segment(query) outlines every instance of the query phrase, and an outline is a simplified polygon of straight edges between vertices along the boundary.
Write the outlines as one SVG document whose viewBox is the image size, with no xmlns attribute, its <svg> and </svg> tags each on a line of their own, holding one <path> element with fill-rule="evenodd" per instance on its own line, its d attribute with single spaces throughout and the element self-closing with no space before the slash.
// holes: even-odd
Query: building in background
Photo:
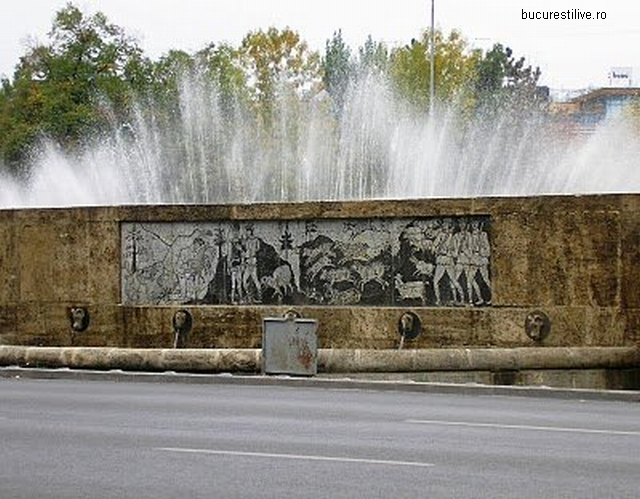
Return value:
<svg viewBox="0 0 640 499">
<path fill-rule="evenodd" d="M 586 91 L 565 101 L 551 103 L 549 109 L 552 115 L 556 117 L 557 121 L 563 124 L 566 130 L 573 134 L 588 134 L 593 132 L 598 126 L 617 118 L 627 111 L 630 107 L 636 104 L 640 105 L 640 87 L 633 86 L 632 69 L 619 67 L 610 69 L 609 76 L 609 82 L 610 86 Z"/>
</svg>

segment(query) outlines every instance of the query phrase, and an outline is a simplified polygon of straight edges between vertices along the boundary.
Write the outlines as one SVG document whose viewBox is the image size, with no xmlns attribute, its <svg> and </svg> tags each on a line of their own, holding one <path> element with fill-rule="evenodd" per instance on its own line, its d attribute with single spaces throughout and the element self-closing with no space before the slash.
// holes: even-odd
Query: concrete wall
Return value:
<svg viewBox="0 0 640 499">
<path fill-rule="evenodd" d="M 490 222 L 491 303 L 480 306 L 358 306 L 302 305 L 293 307 L 305 317 L 318 319 L 320 348 L 395 348 L 399 345 L 398 322 L 403 312 L 411 309 L 422 321 L 423 333 L 404 344 L 407 348 L 552 346 L 556 347 L 637 346 L 640 336 L 640 195 L 602 195 L 593 196 L 347 202 L 236 206 L 153 206 L 18 210 L 0 210 L 0 345 L 143 347 L 171 348 L 174 337 L 172 319 L 177 309 L 187 309 L 193 316 L 193 327 L 182 345 L 191 348 L 259 348 L 263 316 L 280 316 L 292 306 L 284 304 L 248 305 L 122 304 L 123 243 L 121 225 L 139 223 L 188 223 L 333 220 L 464 217 L 482 217 Z M 525 319 L 534 309 L 544 312 L 551 320 L 551 332 L 539 342 L 525 334 Z M 80 332 L 71 329 L 70 309 L 85 306 L 91 318 L 87 329 Z"/>
</svg>

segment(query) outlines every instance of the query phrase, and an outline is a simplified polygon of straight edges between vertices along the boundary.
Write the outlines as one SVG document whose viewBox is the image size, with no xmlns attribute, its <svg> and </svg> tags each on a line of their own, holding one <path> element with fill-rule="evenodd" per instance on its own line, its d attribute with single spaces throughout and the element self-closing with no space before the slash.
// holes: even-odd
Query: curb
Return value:
<svg viewBox="0 0 640 499">
<path fill-rule="evenodd" d="M 276 386 L 296 388 L 330 389 L 339 390 L 362 390 L 386 392 L 411 392 L 429 394 L 442 394 L 484 396 L 508 396 L 533 398 L 640 403 L 640 391 L 572 389 L 528 386 L 504 386 L 469 384 L 456 384 L 370 380 L 322 377 L 304 378 L 281 376 L 214 374 L 190 374 L 171 372 L 128 372 L 117 370 L 105 371 L 14 367 L 0 367 L 0 378 L 55 380 L 95 381 L 153 383 L 198 384 L 247 386 Z"/>
</svg>

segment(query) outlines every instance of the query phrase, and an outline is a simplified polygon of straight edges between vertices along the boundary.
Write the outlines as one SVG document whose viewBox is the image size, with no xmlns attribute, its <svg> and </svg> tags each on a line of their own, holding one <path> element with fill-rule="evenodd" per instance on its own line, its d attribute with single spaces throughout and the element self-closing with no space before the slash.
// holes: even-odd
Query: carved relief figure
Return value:
<svg viewBox="0 0 640 499">
<path fill-rule="evenodd" d="M 181 264 L 182 285 L 181 296 L 188 297 L 190 301 L 197 302 L 203 299 L 207 292 L 209 280 L 210 280 L 215 267 L 212 255 L 212 249 L 206 245 L 205 241 L 200 237 L 196 237 L 193 241 L 193 246 L 182 251 L 180 260 Z"/>
<path fill-rule="evenodd" d="M 267 288 L 271 288 L 277 298 L 280 304 L 285 297 L 293 292 L 293 274 L 289 265 L 284 264 L 275 269 L 272 275 L 263 277 L 262 280 L 263 285 Z"/>
<path fill-rule="evenodd" d="M 482 296 L 480 292 L 478 283 L 475 281 L 477 276 L 487 288 L 490 288 L 490 282 L 489 267 L 491 250 L 488 235 L 482 228 L 482 223 L 479 219 L 472 222 L 471 244 L 473 248 L 471 262 L 471 279 L 476 285 L 478 300 L 475 304 L 479 304 L 483 302 Z M 490 298 L 487 302 L 490 303 Z"/>
<path fill-rule="evenodd" d="M 247 227 L 246 238 L 244 244 L 244 252 L 243 256 L 244 262 L 244 274 L 242 280 L 243 289 L 253 302 L 260 302 L 261 286 L 258 276 L 258 252 L 260 248 L 260 241 L 254 234 L 253 225 Z"/>
<path fill-rule="evenodd" d="M 446 275 L 454 303 L 461 303 L 462 299 L 462 288 L 458 282 L 456 268 L 459 257 L 460 239 L 457 234 L 454 234 L 454 228 L 453 224 L 449 219 L 445 219 L 441 229 L 434 243 L 436 258 L 436 263 L 433 282 L 436 298 L 436 304 L 442 304 L 441 289 L 442 280 Z"/>
</svg>

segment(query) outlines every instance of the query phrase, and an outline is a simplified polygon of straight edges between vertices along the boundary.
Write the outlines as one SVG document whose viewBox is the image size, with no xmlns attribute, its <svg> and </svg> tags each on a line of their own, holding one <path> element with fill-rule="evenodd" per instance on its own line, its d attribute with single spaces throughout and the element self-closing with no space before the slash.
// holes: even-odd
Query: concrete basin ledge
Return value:
<svg viewBox="0 0 640 499">
<path fill-rule="evenodd" d="M 486 349 L 477 348 L 469 349 L 430 349 L 408 350 L 320 350 L 318 357 L 318 371 L 323 372 L 425 372 L 448 371 L 504 371 L 530 369 L 610 369 L 640 367 L 640 350 L 634 347 L 540 347 L 542 348 Z"/>
<path fill-rule="evenodd" d="M 318 354 L 318 373 L 368 373 L 467 371 L 507 371 L 563 369 L 624 369 L 640 367 L 640 349 L 633 347 L 534 347 L 506 349 L 493 348 L 392 350 L 343 349 L 319 349 Z M 103 347 L 41 347 L 0 345 L 0 366 L 16 366 L 23 367 L 139 371 L 167 371 L 205 373 L 259 373 L 263 362 L 261 349 L 130 349 Z"/>
</svg>

